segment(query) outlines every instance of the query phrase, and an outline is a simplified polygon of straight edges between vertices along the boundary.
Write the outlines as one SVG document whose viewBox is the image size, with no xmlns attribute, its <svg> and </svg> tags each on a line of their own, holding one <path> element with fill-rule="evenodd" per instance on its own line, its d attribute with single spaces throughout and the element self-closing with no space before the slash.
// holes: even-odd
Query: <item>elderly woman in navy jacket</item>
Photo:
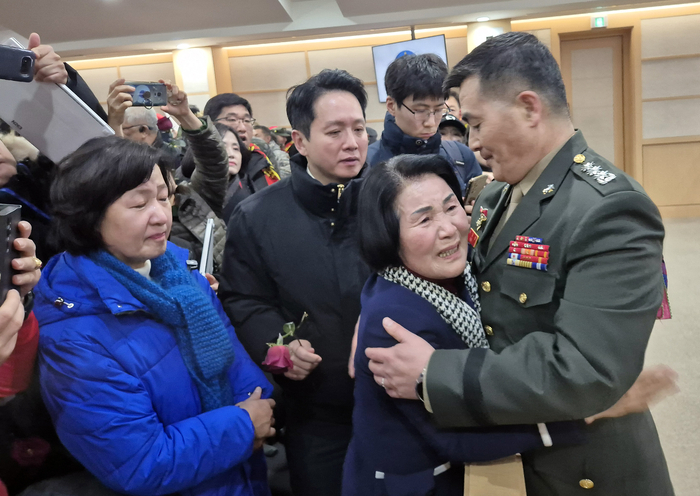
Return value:
<svg viewBox="0 0 700 496">
<path fill-rule="evenodd" d="M 385 316 L 413 330 L 437 349 L 459 349 L 489 346 L 480 319 L 476 284 L 466 263 L 469 224 L 460 200 L 459 184 L 447 160 L 439 156 L 402 155 L 375 167 L 365 180 L 360 199 L 360 246 L 363 257 L 376 272 L 364 286 L 355 367 L 356 381 L 352 439 L 344 466 L 343 492 L 345 496 L 380 494 L 395 496 L 438 494 L 443 495 L 462 495 L 464 486 L 464 463 L 494 460 L 554 443 L 581 441 L 577 422 L 542 425 L 520 425 L 453 431 L 440 431 L 432 425 L 430 415 L 421 402 L 390 398 L 373 378 L 364 351 L 367 347 L 390 347 L 396 343 L 383 329 L 382 321 Z"/>
<path fill-rule="evenodd" d="M 147 495 L 179 493 L 184 496 L 269 496 L 265 462 L 261 447 L 263 440 L 273 434 L 272 400 L 260 399 L 270 395 L 272 387 L 246 353 L 208 282 L 196 272 L 189 272 L 186 266 L 187 252 L 167 242 L 172 222 L 168 173 L 157 151 L 148 146 L 113 137 L 90 140 L 60 164 L 51 192 L 54 215 L 54 233 L 65 252 L 54 257 L 48 264 L 38 285 L 35 311 L 41 327 L 39 351 L 41 391 L 62 443 L 104 485 L 120 493 Z"/>
</svg>

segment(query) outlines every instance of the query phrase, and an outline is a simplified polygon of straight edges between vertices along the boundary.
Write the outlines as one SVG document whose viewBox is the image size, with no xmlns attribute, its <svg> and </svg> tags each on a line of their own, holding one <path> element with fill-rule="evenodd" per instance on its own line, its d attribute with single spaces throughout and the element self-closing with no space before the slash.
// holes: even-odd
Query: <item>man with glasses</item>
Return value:
<svg viewBox="0 0 700 496">
<path fill-rule="evenodd" d="M 262 152 L 269 163 L 279 172 L 280 168 L 278 163 L 272 151 L 266 142 L 254 136 L 254 127 L 256 120 L 253 116 L 252 108 L 249 102 L 245 99 L 234 93 L 222 93 L 211 98 L 204 107 L 203 115 L 210 117 L 212 121 L 224 124 L 234 130 L 246 146 L 254 145 L 258 150 L 252 149 L 251 151 L 257 151 Z"/>
<path fill-rule="evenodd" d="M 397 59 L 388 67 L 385 77 L 385 84 L 387 92 L 387 112 L 381 139 L 369 147 L 367 161 L 370 166 L 386 161 L 399 154 L 439 154 L 447 158 L 453 166 L 460 182 L 463 194 L 470 179 L 481 174 L 482 171 L 473 154 L 466 145 L 457 142 L 443 141 L 438 130 L 443 114 L 447 112 L 442 85 L 448 71 L 446 64 L 435 54 L 422 54 L 420 55 L 405 55 Z"/>
</svg>

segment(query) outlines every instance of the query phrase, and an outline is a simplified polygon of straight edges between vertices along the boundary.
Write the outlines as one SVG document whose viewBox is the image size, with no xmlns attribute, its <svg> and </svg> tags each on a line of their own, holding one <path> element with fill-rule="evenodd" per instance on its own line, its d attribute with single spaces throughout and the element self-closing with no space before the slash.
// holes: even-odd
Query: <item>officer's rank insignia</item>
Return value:
<svg viewBox="0 0 700 496">
<path fill-rule="evenodd" d="M 573 159 L 575 163 L 579 164 L 583 163 L 586 159 L 584 155 L 582 154 L 578 154 Z"/>
<path fill-rule="evenodd" d="M 607 184 L 615 179 L 616 175 L 612 173 L 601 168 L 600 166 L 596 165 L 592 162 L 588 162 L 581 166 L 581 172 L 582 172 L 596 179 L 599 184 L 603 185 Z"/>
<path fill-rule="evenodd" d="M 476 231 L 480 231 L 483 226 L 483 223 L 487 220 L 488 210 L 483 208 L 484 207 L 480 207 L 480 215 L 476 223 Z"/>
<path fill-rule="evenodd" d="M 543 194 L 548 194 L 554 192 L 555 189 L 554 184 L 550 184 L 544 189 L 543 190 Z"/>
<path fill-rule="evenodd" d="M 479 239 L 479 236 L 473 228 L 471 228 L 468 237 L 468 241 L 469 245 L 473 248 L 475 248 L 477 243 Z"/>
<path fill-rule="evenodd" d="M 541 243 L 543 239 L 524 236 L 516 236 L 516 241 L 510 241 L 509 256 L 507 260 L 507 265 L 512 266 L 543 271 L 547 271 L 550 254 L 550 246 Z"/>
</svg>

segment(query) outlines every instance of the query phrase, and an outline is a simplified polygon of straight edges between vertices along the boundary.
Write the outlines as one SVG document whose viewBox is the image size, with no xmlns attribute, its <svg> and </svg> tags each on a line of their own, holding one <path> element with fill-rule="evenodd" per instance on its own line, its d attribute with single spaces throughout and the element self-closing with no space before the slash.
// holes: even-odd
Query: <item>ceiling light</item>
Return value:
<svg viewBox="0 0 700 496">
<path fill-rule="evenodd" d="M 179 50 L 184 50 L 190 48 L 190 45 L 185 43 L 180 43 L 182 44 L 178 44 L 176 48 Z"/>
<path fill-rule="evenodd" d="M 490 20 L 490 18 L 485 16 L 481 16 L 483 17 L 479 17 L 475 20 L 478 22 L 485 22 Z"/>
</svg>

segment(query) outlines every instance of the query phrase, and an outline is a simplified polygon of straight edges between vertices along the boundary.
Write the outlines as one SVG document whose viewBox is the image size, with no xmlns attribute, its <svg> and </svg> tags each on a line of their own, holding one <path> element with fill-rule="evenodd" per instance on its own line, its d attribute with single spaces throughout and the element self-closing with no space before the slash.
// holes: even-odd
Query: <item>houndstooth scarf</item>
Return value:
<svg viewBox="0 0 700 496">
<path fill-rule="evenodd" d="M 475 278 L 471 274 L 470 266 L 468 263 L 462 276 L 467 287 L 471 298 L 475 305 L 476 311 L 468 303 L 444 288 L 414 275 L 404 267 L 391 267 L 380 272 L 379 275 L 385 279 L 408 289 L 425 299 L 434 306 L 441 318 L 452 327 L 469 348 L 488 348 L 489 346 L 480 318 L 480 303 L 478 297 L 478 290 Z"/>
</svg>

